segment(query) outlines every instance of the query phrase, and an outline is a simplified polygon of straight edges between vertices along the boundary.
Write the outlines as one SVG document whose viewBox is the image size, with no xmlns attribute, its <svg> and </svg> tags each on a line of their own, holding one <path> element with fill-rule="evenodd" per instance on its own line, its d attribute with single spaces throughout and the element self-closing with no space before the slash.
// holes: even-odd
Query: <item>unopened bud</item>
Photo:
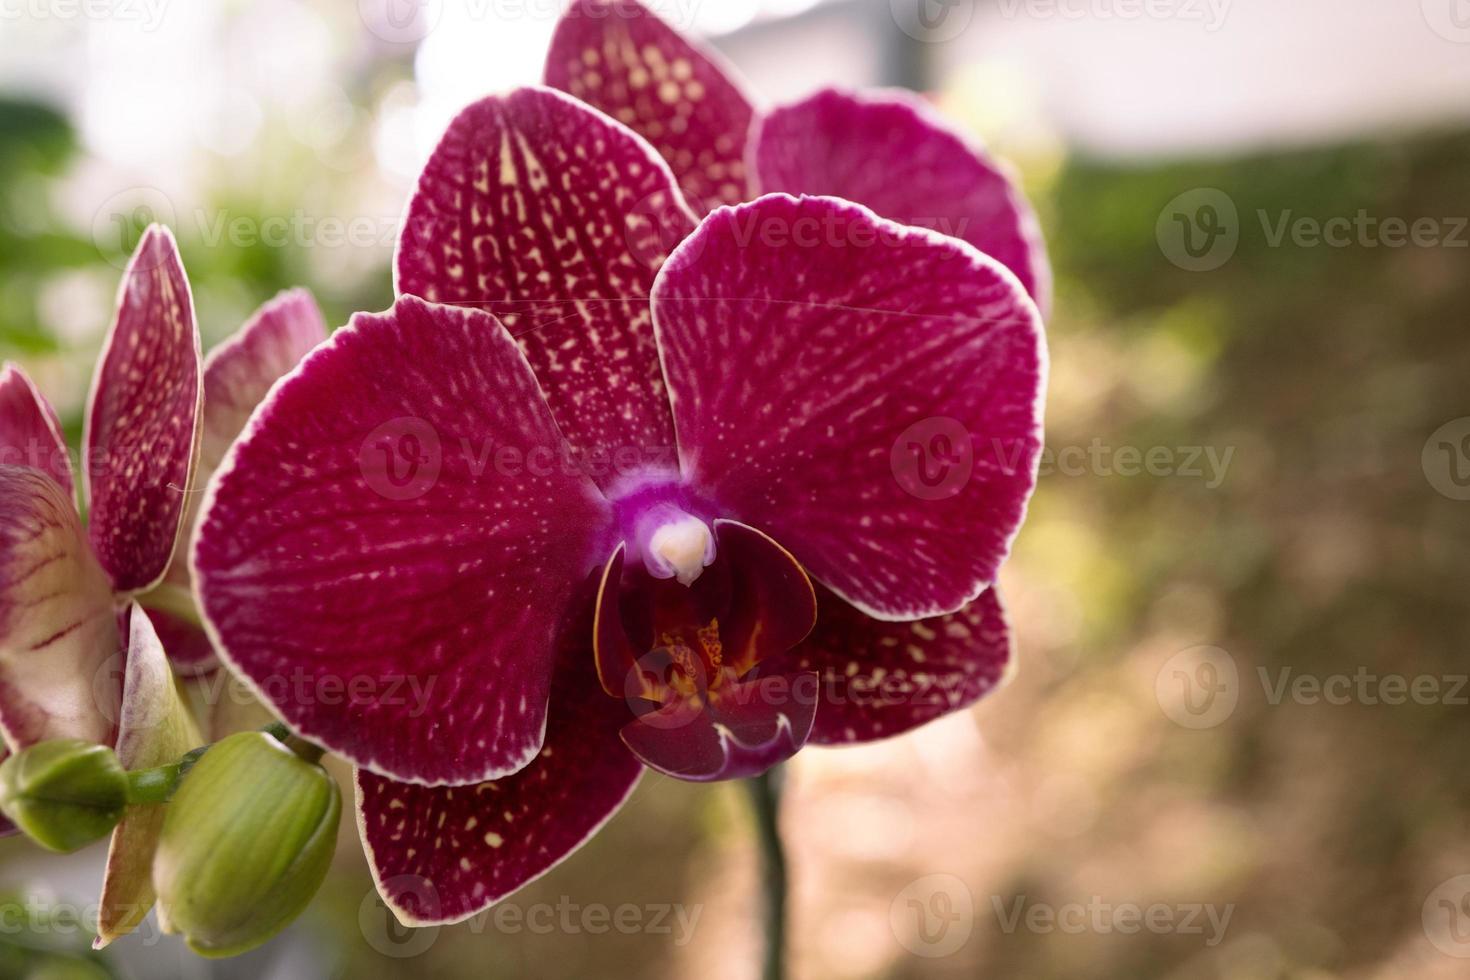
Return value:
<svg viewBox="0 0 1470 980">
<path fill-rule="evenodd" d="M 109 834 L 120 820 L 128 800 L 129 777 L 109 747 L 74 739 L 56 739 L 39 743 L 21 751 L 0 763 L 0 809 L 13 823 L 43 847 L 58 852 L 71 852 Z"/>
<path fill-rule="evenodd" d="M 209 749 L 187 775 L 169 805 L 152 869 L 164 931 L 180 933 L 195 952 L 210 957 L 232 956 L 260 945 L 284 928 L 306 907 L 324 879 L 333 855 L 341 808 L 340 792 L 334 779 L 318 764 L 304 760 L 265 732 L 245 732 L 230 736 Z"/>
</svg>

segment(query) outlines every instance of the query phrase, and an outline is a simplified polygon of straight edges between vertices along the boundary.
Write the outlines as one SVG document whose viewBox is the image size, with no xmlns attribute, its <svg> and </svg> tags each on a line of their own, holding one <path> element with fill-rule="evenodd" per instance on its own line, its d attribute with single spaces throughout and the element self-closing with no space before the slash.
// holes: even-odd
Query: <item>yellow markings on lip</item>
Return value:
<svg viewBox="0 0 1470 980">
<path fill-rule="evenodd" d="M 723 653 L 717 618 L 713 618 L 706 626 L 699 628 L 696 635 L 702 651 L 707 662 L 717 673 L 723 662 Z"/>
</svg>

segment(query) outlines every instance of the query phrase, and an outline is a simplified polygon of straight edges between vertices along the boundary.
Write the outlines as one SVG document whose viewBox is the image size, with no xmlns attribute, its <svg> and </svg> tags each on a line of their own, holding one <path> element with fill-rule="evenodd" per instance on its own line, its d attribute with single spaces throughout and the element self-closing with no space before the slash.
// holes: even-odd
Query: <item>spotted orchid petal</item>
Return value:
<svg viewBox="0 0 1470 980">
<path fill-rule="evenodd" d="M 204 393 L 203 430 L 200 460 L 201 481 L 217 470 L 230 446 L 243 431 L 250 416 L 276 382 L 298 364 L 312 349 L 327 339 L 327 327 L 312 294 L 303 288 L 284 291 L 265 304 L 235 333 L 212 350 L 204 362 Z"/>
<path fill-rule="evenodd" d="M 120 594 L 144 591 L 162 579 L 179 534 L 196 451 L 201 391 L 200 341 L 189 285 L 172 235 L 162 226 L 151 226 L 144 233 L 124 273 L 115 316 L 94 376 L 85 423 L 83 467 L 89 505 L 89 531 L 95 553 Z"/>
<path fill-rule="evenodd" d="M 1050 271 L 1039 223 L 1008 171 L 944 121 L 920 99 L 900 92 L 852 94 L 828 88 L 802 101 L 774 109 L 763 120 L 751 150 L 762 191 L 839 197 L 867 206 L 885 218 L 930 229 L 965 240 L 1008 267 L 1044 310 L 1050 292 Z"/>
<path fill-rule="evenodd" d="M 308 290 L 298 289 L 283 292 L 260 308 L 243 327 L 210 352 L 203 365 L 204 400 L 201 447 L 193 483 L 203 488 L 257 406 L 277 380 L 296 366 L 309 351 L 326 339 L 327 330 L 318 307 Z M 198 674 L 213 669 L 218 662 L 209 639 L 199 625 L 159 607 L 158 597 L 145 594 L 140 600 L 148 611 L 173 664 L 183 674 Z M 190 493 L 182 527 L 164 583 L 185 595 L 191 587 L 187 561 L 202 494 Z"/>
<path fill-rule="evenodd" d="M 568 631 L 553 691 L 545 743 L 540 753 L 526 768 L 508 777 L 471 786 L 427 787 L 391 781 L 361 770 L 357 774 L 358 823 L 374 879 L 386 903 L 405 925 L 420 926 L 458 922 L 484 909 L 550 870 L 576 850 L 613 816 L 630 795 L 643 769 L 617 739 L 617 729 L 628 717 L 622 702 L 608 697 L 598 685 L 586 644 L 591 628 L 590 615 L 583 615 L 575 630 Z"/>
<path fill-rule="evenodd" d="M 606 501 L 582 472 L 554 464 L 565 448 L 528 365 L 505 330 L 488 314 L 403 297 L 386 314 L 358 315 L 274 388 L 224 462 L 209 489 L 192 557 L 205 625 L 223 659 L 298 732 L 370 771 L 421 784 L 465 784 L 506 775 L 526 766 L 542 745 L 556 629 L 574 585 L 593 568 L 605 542 Z"/>
<path fill-rule="evenodd" d="M 808 638 L 790 653 L 769 665 L 773 671 L 811 670 L 820 674 L 820 702 L 810 740 L 815 744 L 840 744 L 870 741 L 896 735 L 970 705 L 1002 683 L 1011 664 L 1011 636 L 1000 597 L 993 586 L 954 614 L 909 622 L 885 622 L 868 617 L 826 589 L 818 587 L 818 623 Z"/>
<path fill-rule="evenodd" d="M 202 742 L 201 738 L 175 686 L 168 659 L 148 616 L 135 604 L 128 614 L 129 639 L 115 752 L 121 765 L 128 770 L 148 769 L 175 761 Z M 141 804 L 128 807 L 112 835 L 99 908 L 97 949 L 136 928 L 152 906 L 155 896 L 151 880 L 152 860 L 165 813 L 164 806 Z"/>
<path fill-rule="evenodd" d="M 110 745 L 114 736 L 120 687 L 104 668 L 120 647 L 110 581 L 92 553 L 72 500 L 56 482 L 40 471 L 23 467 L 0 466 L 0 727 L 11 750 L 47 739 L 69 737 Z"/>
<path fill-rule="evenodd" d="M 755 110 L 735 72 L 716 52 L 689 41 L 639 3 L 628 0 L 576 0 L 557 25 L 545 67 L 545 82 L 603 111 L 647 139 L 672 168 L 686 197 L 702 214 L 722 204 L 735 204 L 752 196 L 744 158 Z"/>
<path fill-rule="evenodd" d="M 74 478 L 69 454 L 58 418 L 53 408 L 22 370 L 14 364 L 6 363 L 0 370 L 0 465 L 25 466 L 45 472 L 69 495 L 74 496 Z"/>
<path fill-rule="evenodd" d="M 694 224 L 665 163 L 636 135 L 565 95 L 549 89 L 520 89 L 505 97 L 491 97 L 471 105 L 455 119 L 424 170 L 407 213 L 396 256 L 397 290 L 437 302 L 480 307 L 496 314 L 518 340 L 545 391 L 555 419 L 597 483 L 606 487 L 626 472 L 673 460 L 673 437 L 647 300 L 657 267 Z"/>
<path fill-rule="evenodd" d="M 770 195 L 748 205 L 717 211 L 670 257 L 655 288 L 655 316 L 686 480 L 731 516 L 761 528 L 792 551 L 812 576 L 875 619 L 910 620 L 956 611 L 992 581 L 1018 527 L 1035 480 L 1045 359 L 1039 314 L 1013 274 L 957 239 L 879 219 L 865 208 L 839 200 Z"/>
</svg>

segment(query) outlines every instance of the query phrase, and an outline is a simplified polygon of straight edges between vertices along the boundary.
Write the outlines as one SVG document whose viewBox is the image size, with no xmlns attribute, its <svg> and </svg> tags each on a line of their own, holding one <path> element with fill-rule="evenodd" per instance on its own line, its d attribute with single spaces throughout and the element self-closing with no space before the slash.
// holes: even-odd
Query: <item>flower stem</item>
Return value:
<svg viewBox="0 0 1470 980">
<path fill-rule="evenodd" d="M 150 769 L 129 772 L 128 802 L 134 804 L 146 803 L 150 804 L 167 802 L 176 788 L 180 777 L 180 764 L 176 762 Z"/>
<path fill-rule="evenodd" d="M 286 746 L 300 758 L 309 763 L 318 763 L 324 753 L 324 748 L 294 735 L 288 735 L 284 741 Z"/>
<path fill-rule="evenodd" d="M 178 761 L 148 769 L 129 771 L 128 802 L 134 804 L 152 804 L 169 802 L 183 778 L 213 744 L 205 744 L 184 754 Z M 283 743 L 298 755 L 312 762 L 318 761 L 324 752 L 322 748 L 291 736 L 288 729 L 281 723 L 275 722 L 261 729 Z"/>
<path fill-rule="evenodd" d="M 762 973 L 763 980 L 785 980 L 785 944 L 788 878 L 785 852 L 779 828 L 779 810 L 784 778 L 784 768 L 777 766 L 758 776 L 745 780 L 750 796 L 762 860 L 762 885 L 764 904 L 764 929 L 766 942 Z"/>
</svg>

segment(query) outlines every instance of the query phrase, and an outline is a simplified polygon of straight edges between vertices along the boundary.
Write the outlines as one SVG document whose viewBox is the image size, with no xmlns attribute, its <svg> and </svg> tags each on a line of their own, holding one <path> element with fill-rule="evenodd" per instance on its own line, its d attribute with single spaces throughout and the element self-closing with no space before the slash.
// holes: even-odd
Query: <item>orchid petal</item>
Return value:
<svg viewBox="0 0 1470 980">
<path fill-rule="evenodd" d="M 1039 315 L 1013 275 L 1000 264 L 955 239 L 877 218 L 865 208 L 832 199 L 769 195 L 749 205 L 714 212 L 669 260 L 655 288 L 655 315 L 686 479 L 729 515 L 759 527 L 792 551 L 811 575 L 869 615 L 886 620 L 915 619 L 955 611 L 991 582 L 1018 528 L 1035 481 L 1045 360 Z"/>
<path fill-rule="evenodd" d="M 938 116 L 927 104 L 908 94 L 893 92 L 854 94 L 828 89 L 797 103 L 777 108 L 764 118 L 751 152 L 763 191 L 840 197 L 867 206 L 885 218 L 927 228 L 965 240 L 1008 267 L 1044 310 L 1049 299 L 1050 271 L 1044 243 L 1034 213 L 1007 170 Z"/>
<path fill-rule="evenodd" d="M 144 591 L 162 579 L 179 534 L 196 451 L 201 388 L 200 340 L 189 285 L 172 235 L 162 226 L 151 226 L 142 237 L 123 276 L 116 313 L 96 369 L 85 422 L 83 468 L 89 506 L 89 531 L 95 552 L 120 593 Z"/>
<path fill-rule="evenodd" d="M 146 613 L 134 604 L 129 617 L 130 634 L 116 749 L 119 764 L 131 771 L 153 768 L 172 762 L 201 744 L 202 740 L 174 684 L 169 661 Z M 151 880 L 152 860 L 166 809 L 161 805 L 140 804 L 129 806 L 111 838 L 99 910 L 97 949 L 136 928 L 152 906 L 155 896 Z"/>
<path fill-rule="evenodd" d="M 601 486 L 609 486 L 620 474 L 673 456 L 673 435 L 647 300 L 657 267 L 694 224 L 665 164 L 631 132 L 557 91 L 522 88 L 505 97 L 489 97 L 465 109 L 453 122 L 427 165 L 408 209 L 396 259 L 398 291 L 438 302 L 481 307 L 496 314 L 520 343 L 546 395 L 555 419 L 575 449 L 592 457 L 583 464 Z"/>
<path fill-rule="evenodd" d="M 575 851 L 613 816 L 630 795 L 643 769 L 616 738 L 617 726 L 627 718 L 623 702 L 607 697 L 596 681 L 585 644 L 592 624 L 586 621 L 567 635 L 581 640 L 564 652 L 554 686 L 545 744 L 537 758 L 515 775 L 473 786 L 431 788 L 396 782 L 359 770 L 357 777 L 358 824 L 374 879 L 386 903 L 405 925 L 420 926 L 458 922 L 486 908 L 550 870 Z"/>
<path fill-rule="evenodd" d="M 206 628 L 223 660 L 297 731 L 372 772 L 426 784 L 462 784 L 510 774 L 532 760 L 542 743 L 556 632 L 571 593 L 605 547 L 606 501 L 581 471 L 553 464 L 565 447 L 522 354 L 490 314 L 402 298 L 386 314 L 359 314 L 274 388 L 216 474 L 204 505 L 192 563 Z"/>
<path fill-rule="evenodd" d="M 736 204 L 753 196 L 744 155 L 756 112 L 734 69 L 712 50 L 688 40 L 640 4 L 627 0 L 577 0 L 559 21 L 546 62 L 545 81 L 615 118 L 647 139 L 674 170 L 686 198 L 702 214 L 722 204 Z"/>
<path fill-rule="evenodd" d="M 709 692 L 709 702 L 702 704 L 689 700 L 676 700 L 623 726 L 620 735 L 630 751 L 652 769 L 680 779 L 701 782 L 756 776 L 796 753 L 808 740 L 818 702 L 817 676 L 813 671 L 765 676 L 725 685 Z"/>
<path fill-rule="evenodd" d="M 200 462 L 201 479 L 214 472 L 237 437 L 243 431 L 250 416 L 278 379 L 294 368 L 312 349 L 327 339 L 327 328 L 311 292 L 299 288 L 282 292 L 258 309 L 243 327 L 212 350 L 204 362 L 204 392 L 203 431 Z"/>
<path fill-rule="evenodd" d="M 111 745 L 121 688 L 103 667 L 120 650 L 110 582 L 91 550 L 72 501 L 57 483 L 41 471 L 23 467 L 0 466 L 0 727 L 11 750 L 47 739 L 69 737 Z"/>
<path fill-rule="evenodd" d="M 821 699 L 811 737 L 813 744 L 839 744 L 870 741 L 903 733 L 922 724 L 971 705 L 1004 681 L 1012 660 L 1012 643 L 1005 613 L 996 589 L 992 587 L 955 614 L 910 622 L 885 622 L 868 617 L 829 591 L 820 588 L 818 623 L 810 636 L 792 652 L 770 666 L 775 670 L 813 670 L 821 675 Z"/>
<path fill-rule="evenodd" d="M 67 447 L 58 418 L 53 408 L 19 366 L 7 363 L 0 371 L 0 465 L 26 466 L 46 472 L 74 500 L 74 477 Z"/>
</svg>

